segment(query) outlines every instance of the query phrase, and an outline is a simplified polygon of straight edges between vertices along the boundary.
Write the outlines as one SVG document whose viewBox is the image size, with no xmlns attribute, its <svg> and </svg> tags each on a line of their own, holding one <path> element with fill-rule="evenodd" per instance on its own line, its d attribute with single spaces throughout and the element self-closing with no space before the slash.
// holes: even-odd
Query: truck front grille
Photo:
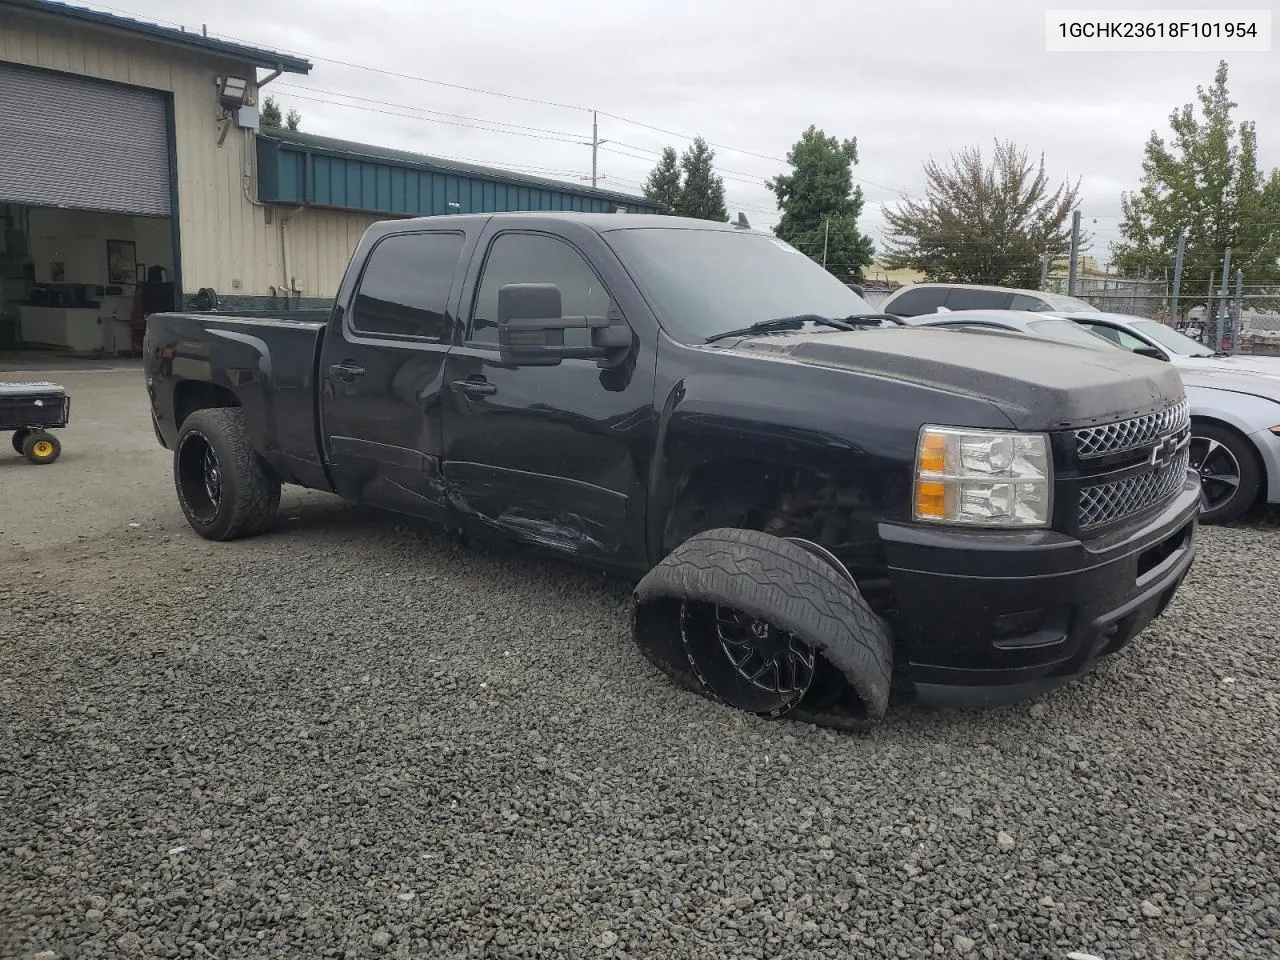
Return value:
<svg viewBox="0 0 1280 960">
<path fill-rule="evenodd" d="M 1185 483 L 1189 462 L 1189 450 L 1185 445 L 1163 468 L 1103 484 L 1080 488 L 1078 522 L 1080 529 L 1086 530 L 1123 519 L 1155 505 L 1173 496 Z"/>
<path fill-rule="evenodd" d="M 1093 458 L 1126 451 L 1145 445 L 1169 433 L 1179 433 L 1190 424 L 1189 402 L 1185 398 L 1177 404 L 1164 410 L 1138 417 L 1103 425 L 1079 429 L 1075 433 L 1077 455 L 1084 459 Z"/>
</svg>

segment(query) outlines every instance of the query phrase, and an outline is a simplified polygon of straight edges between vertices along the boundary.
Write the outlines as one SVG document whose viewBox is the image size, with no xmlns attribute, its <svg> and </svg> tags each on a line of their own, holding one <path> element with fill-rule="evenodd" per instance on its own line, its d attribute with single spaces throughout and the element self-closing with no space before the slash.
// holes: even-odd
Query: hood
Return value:
<svg viewBox="0 0 1280 960">
<path fill-rule="evenodd" d="M 1050 430 L 1124 419 L 1170 406 L 1185 396 L 1178 369 L 1173 365 L 1119 350 L 1105 351 L 1037 339 L 1019 334 L 912 326 L 844 332 L 810 332 L 752 337 L 725 343 L 735 353 L 848 371 L 911 382 L 992 402 L 1021 430 Z"/>
<path fill-rule="evenodd" d="M 1257 373 L 1246 368 L 1233 368 L 1225 366 L 1198 368 L 1184 367 L 1179 371 L 1184 384 L 1189 387 L 1211 388 L 1254 396 L 1280 403 L 1280 370 L 1274 375 Z"/>
<path fill-rule="evenodd" d="M 1174 360 L 1184 371 L 1192 369 L 1232 371 L 1242 373 L 1246 372 L 1280 379 L 1280 357 L 1239 355 L 1217 357 L 1179 357 Z"/>
</svg>

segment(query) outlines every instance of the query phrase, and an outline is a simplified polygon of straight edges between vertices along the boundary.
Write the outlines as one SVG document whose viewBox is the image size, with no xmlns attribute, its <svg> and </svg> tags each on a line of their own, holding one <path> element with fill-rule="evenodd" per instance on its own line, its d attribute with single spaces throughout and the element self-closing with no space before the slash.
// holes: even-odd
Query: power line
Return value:
<svg viewBox="0 0 1280 960">
<path fill-rule="evenodd" d="M 559 136 L 567 138 L 575 138 L 579 136 L 570 131 L 565 131 L 451 113 L 413 105 L 392 102 L 373 98 L 362 97 L 337 91 L 308 87 L 302 87 L 287 83 L 278 83 L 277 89 L 297 92 L 291 95 L 322 94 L 360 102 L 416 111 L 447 118 L 482 123 L 519 130 Z M 342 106 L 355 106 L 352 104 L 335 104 Z"/>
<path fill-rule="evenodd" d="M 365 104 L 345 103 L 324 98 L 293 93 L 289 96 L 305 101 L 381 114 L 401 118 L 441 124 L 464 128 L 554 142 L 578 145 L 580 141 L 531 132 L 479 126 L 474 123 L 451 120 L 383 109 Z"/>
<path fill-rule="evenodd" d="M 308 59 L 378 74 L 481 95 L 585 113 L 591 112 L 592 108 L 545 99 L 520 95 L 453 82 L 327 57 L 295 53 L 299 56 L 304 56 Z M 608 111 L 597 111 L 600 115 L 628 124 L 692 142 L 695 137 Z M 787 159 L 722 143 L 706 141 L 710 147 L 789 166 Z M 140 20 L 147 20 L 171 26 L 182 27 L 180 23 L 153 17 L 145 18 L 133 12 L 104 4 L 93 4 L 100 9 Z M 901 192 L 865 178 L 853 176 L 852 180 L 893 193 Z M 226 35 L 225 40 L 257 47 L 255 42 Z M 738 172 L 734 175 L 764 180 L 756 175 Z M 639 151 L 653 153 L 642 148 L 632 148 Z M 497 124 L 501 121 L 485 121 Z"/>
</svg>

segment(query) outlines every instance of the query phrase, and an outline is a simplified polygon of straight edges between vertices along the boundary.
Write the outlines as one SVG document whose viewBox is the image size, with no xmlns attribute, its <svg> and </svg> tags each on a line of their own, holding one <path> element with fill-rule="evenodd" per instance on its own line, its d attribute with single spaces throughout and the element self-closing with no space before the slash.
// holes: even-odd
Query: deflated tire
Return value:
<svg viewBox="0 0 1280 960">
<path fill-rule="evenodd" d="M 678 684 L 731 706 L 765 717 L 788 716 L 824 725 L 855 728 L 879 721 L 887 710 L 892 676 L 892 638 L 887 624 L 871 610 L 853 584 L 831 564 L 798 544 L 767 534 L 743 529 L 716 529 L 693 536 L 670 553 L 636 586 L 632 611 L 633 635 L 643 655 Z"/>
</svg>

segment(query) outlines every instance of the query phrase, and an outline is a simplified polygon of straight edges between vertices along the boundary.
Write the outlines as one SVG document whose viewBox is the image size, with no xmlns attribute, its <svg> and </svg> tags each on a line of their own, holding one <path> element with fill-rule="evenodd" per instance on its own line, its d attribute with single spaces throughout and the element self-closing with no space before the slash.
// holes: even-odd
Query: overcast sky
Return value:
<svg viewBox="0 0 1280 960">
<path fill-rule="evenodd" d="M 922 162 L 970 144 L 988 149 L 994 137 L 1011 139 L 1045 158 L 1051 178 L 1082 179 L 1082 210 L 1100 260 L 1117 234 L 1121 192 L 1137 185 L 1144 142 L 1154 128 L 1166 134 L 1168 113 L 1211 82 L 1218 59 L 1227 58 L 1238 118 L 1257 121 L 1263 166 L 1280 167 L 1280 53 L 1046 53 L 1045 5 L 1015 0 L 900 0 L 882 5 L 813 1 L 788 14 L 779 0 L 591 0 L 266 0 L 114 0 L 84 4 L 233 38 L 306 56 L 316 65 L 309 77 L 283 76 L 267 90 L 303 114 L 303 131 L 572 179 L 590 174 L 591 107 L 600 110 L 600 186 L 634 193 L 665 144 L 683 148 L 688 141 L 641 124 L 715 142 L 732 214 L 744 209 L 754 226 L 772 225 L 778 216 L 764 180 L 785 168 L 780 158 L 811 122 L 833 136 L 857 137 L 867 205 L 862 225 L 878 242 L 883 234 L 879 205 L 923 191 Z M 389 75 L 400 74 L 568 106 L 557 107 Z M 1236 9 L 1249 4 L 1196 0 L 1200 9 Z M 1127 0 L 1125 9 L 1153 9 L 1160 4 Z"/>
</svg>

